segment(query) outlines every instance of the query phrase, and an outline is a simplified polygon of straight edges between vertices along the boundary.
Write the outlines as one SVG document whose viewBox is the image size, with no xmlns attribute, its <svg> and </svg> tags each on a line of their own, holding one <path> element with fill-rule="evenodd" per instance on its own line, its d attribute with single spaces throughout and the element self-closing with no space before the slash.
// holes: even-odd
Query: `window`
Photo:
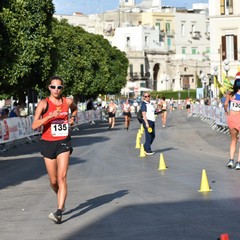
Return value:
<svg viewBox="0 0 240 240">
<path fill-rule="evenodd" d="M 160 25 L 161 27 L 160 22 L 156 22 L 156 24 L 155 24 L 157 29 L 159 29 L 159 32 L 161 30 Z"/>
<path fill-rule="evenodd" d="M 185 23 L 182 23 L 181 26 L 181 36 L 184 37 L 185 37 Z"/>
<path fill-rule="evenodd" d="M 229 60 L 237 60 L 238 58 L 238 51 L 237 40 L 237 36 L 235 35 L 224 35 L 226 36 L 222 36 L 222 60 L 228 59 Z"/>
<path fill-rule="evenodd" d="M 160 35 L 159 36 L 159 42 L 164 42 L 164 36 Z"/>
<path fill-rule="evenodd" d="M 193 55 L 197 54 L 197 48 L 192 48 L 192 53 Z"/>
<path fill-rule="evenodd" d="M 210 33 L 209 24 L 207 21 L 206 26 L 206 35 L 208 35 Z"/>
<path fill-rule="evenodd" d="M 168 37 L 167 40 L 167 45 L 170 50 L 171 47 L 171 38 Z"/>
<path fill-rule="evenodd" d="M 148 44 L 148 36 L 145 36 L 145 45 L 147 48 Z"/>
<path fill-rule="evenodd" d="M 196 30 L 195 23 L 194 25 L 193 23 L 191 27 L 192 33 L 193 34 Z"/>
<path fill-rule="evenodd" d="M 130 1 L 126 0 L 125 1 L 125 3 L 128 3 Z"/>
<path fill-rule="evenodd" d="M 186 52 L 186 48 L 184 47 L 182 47 L 182 54 L 184 54 L 185 56 Z"/>
<path fill-rule="evenodd" d="M 221 0 L 220 3 L 220 11 L 221 15 L 229 14 L 233 14 L 233 0 Z"/>
<path fill-rule="evenodd" d="M 126 46 L 130 46 L 130 37 L 126 37 Z"/>
<path fill-rule="evenodd" d="M 226 0 L 226 5 L 229 11 L 229 14 L 233 14 L 233 0 Z"/>
<path fill-rule="evenodd" d="M 166 23 L 166 32 L 169 33 L 170 33 L 170 23 Z"/>
<path fill-rule="evenodd" d="M 140 66 L 140 71 L 141 77 L 144 77 L 144 65 L 142 63 Z"/>
<path fill-rule="evenodd" d="M 129 66 L 129 74 L 132 78 L 133 76 L 133 65 L 131 63 Z"/>
</svg>

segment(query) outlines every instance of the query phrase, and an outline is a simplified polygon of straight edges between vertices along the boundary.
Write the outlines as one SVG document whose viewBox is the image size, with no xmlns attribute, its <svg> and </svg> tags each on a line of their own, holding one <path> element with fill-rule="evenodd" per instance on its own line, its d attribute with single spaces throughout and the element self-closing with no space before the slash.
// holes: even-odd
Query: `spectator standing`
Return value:
<svg viewBox="0 0 240 240">
<path fill-rule="evenodd" d="M 129 100 L 127 99 L 125 103 L 124 102 L 122 108 L 124 119 L 125 117 L 125 122 L 124 124 L 125 128 L 124 129 L 128 130 L 130 125 L 131 113 L 131 105 L 129 104 Z"/>
<path fill-rule="evenodd" d="M 20 103 L 17 103 L 16 100 L 13 104 L 13 108 L 10 112 L 9 114 L 9 118 L 18 117 L 20 117 L 20 106 L 21 108 Z"/>
<path fill-rule="evenodd" d="M 1 120 L 5 119 L 9 117 L 9 109 L 7 108 L 6 108 L 2 109 L 2 111 L 0 117 Z"/>
<path fill-rule="evenodd" d="M 227 93 L 226 98 L 224 105 L 224 109 L 226 114 L 228 125 L 231 137 L 230 150 L 230 159 L 226 166 L 226 167 L 233 168 L 235 167 L 236 170 L 240 170 L 240 147 L 239 150 L 238 155 L 238 159 L 235 166 L 234 165 L 234 157 L 240 129 L 240 72 L 236 74 L 236 78 L 233 85 L 233 91 L 229 93 Z"/>
<path fill-rule="evenodd" d="M 137 113 L 137 109 L 138 111 L 137 107 L 138 109 L 138 103 L 135 99 L 133 103 L 133 104 L 135 112 L 136 115 Z"/>
<path fill-rule="evenodd" d="M 143 125 L 145 132 L 145 140 L 144 149 L 146 153 L 146 155 L 153 155 L 155 152 L 152 151 L 151 146 L 155 138 L 155 109 L 153 105 L 151 104 L 150 99 L 150 94 L 149 92 L 145 92 L 143 96 L 143 101 L 141 107 L 143 119 Z"/>
<path fill-rule="evenodd" d="M 226 100 L 226 93 L 224 93 L 220 100 L 220 104 L 219 105 L 221 104 L 222 107 L 224 107 L 224 104 Z"/>
<path fill-rule="evenodd" d="M 77 114 L 77 106 L 74 104 L 72 99 L 63 97 L 61 95 L 63 88 L 63 80 L 59 77 L 55 76 L 50 79 L 50 83 L 48 88 L 50 92 L 50 96 L 47 98 L 40 101 L 37 106 L 35 113 L 34 120 L 32 124 L 32 129 L 35 130 L 43 125 L 41 153 L 43 155 L 51 186 L 57 197 L 57 212 L 49 214 L 49 218 L 56 223 L 61 223 L 62 217 L 62 213 L 65 209 L 65 203 L 67 195 L 67 172 L 69 163 L 70 155 L 72 151 L 71 142 L 71 138 L 69 132 L 69 125 L 73 125 Z M 69 120 L 69 109 L 71 112 L 71 116 Z"/>
<path fill-rule="evenodd" d="M 92 98 L 88 100 L 87 107 L 86 106 L 87 111 L 91 111 L 91 115 L 92 119 L 91 124 L 95 124 L 94 119 L 93 121 L 94 117 L 94 109 L 95 111 L 93 100 Z"/>
<path fill-rule="evenodd" d="M 113 129 L 115 125 L 115 116 L 117 108 L 117 106 L 114 102 L 113 99 L 111 99 L 109 105 L 107 109 L 108 109 L 109 121 L 109 125 L 108 130 Z"/>
</svg>

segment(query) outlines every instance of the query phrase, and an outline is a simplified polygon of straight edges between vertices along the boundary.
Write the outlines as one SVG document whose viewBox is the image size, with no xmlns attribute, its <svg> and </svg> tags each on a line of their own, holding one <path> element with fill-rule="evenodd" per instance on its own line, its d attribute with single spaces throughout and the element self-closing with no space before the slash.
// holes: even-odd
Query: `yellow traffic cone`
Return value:
<svg viewBox="0 0 240 240">
<path fill-rule="evenodd" d="M 158 170 L 167 170 L 167 169 L 164 159 L 162 152 L 160 155 L 159 166 Z"/>
<path fill-rule="evenodd" d="M 138 149 L 140 149 L 141 145 L 140 144 L 140 138 L 139 134 L 137 134 L 136 139 L 136 144 L 135 148 Z"/>
<path fill-rule="evenodd" d="M 139 129 L 138 132 L 139 138 L 143 137 L 142 136 L 141 129 Z"/>
<path fill-rule="evenodd" d="M 141 134 L 145 133 L 144 132 L 144 128 L 142 123 L 141 125 L 141 129 L 140 127 L 141 131 Z"/>
<path fill-rule="evenodd" d="M 143 144 L 141 144 L 140 153 L 140 157 L 146 157 L 146 155 Z"/>
<path fill-rule="evenodd" d="M 204 169 L 202 170 L 202 174 L 201 183 L 200 190 L 197 191 L 202 192 L 207 192 L 212 191 L 210 188 L 208 181 L 207 174 L 206 175 L 206 170 Z"/>
</svg>

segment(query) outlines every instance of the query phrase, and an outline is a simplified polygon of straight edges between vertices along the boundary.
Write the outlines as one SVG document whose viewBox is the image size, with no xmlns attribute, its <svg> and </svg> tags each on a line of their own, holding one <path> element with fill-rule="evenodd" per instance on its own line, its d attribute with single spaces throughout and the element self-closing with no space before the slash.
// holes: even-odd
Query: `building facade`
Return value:
<svg viewBox="0 0 240 240">
<path fill-rule="evenodd" d="M 145 88 L 158 91 L 165 90 L 170 90 L 179 91 L 183 89 L 195 89 L 197 85 L 197 79 L 204 74 L 206 82 L 211 74 L 210 53 L 210 42 L 208 10 L 206 5 L 202 4 L 197 4 L 191 11 L 162 6 L 161 0 L 144 0 L 139 4 L 135 4 L 135 0 L 119 0 L 119 9 L 98 14 L 94 14 L 87 16 L 80 16 L 76 15 L 68 18 L 70 24 L 76 25 L 80 24 L 86 31 L 93 33 L 102 35 L 114 46 L 125 52 L 129 60 L 128 79 L 127 85 L 123 90 L 124 94 L 135 93 L 135 95 L 141 94 L 140 88 Z M 85 18 L 85 24 L 81 21 Z M 66 17 L 63 14 L 61 18 Z M 74 17 L 77 21 L 74 23 Z"/>
<path fill-rule="evenodd" d="M 237 72 L 240 71 L 239 67 L 240 61 L 240 0 L 209 0 L 209 9 L 210 29 L 211 35 L 210 48 L 211 68 L 212 74 L 217 76 L 221 83 L 226 75 L 231 79 L 234 79 Z"/>
</svg>

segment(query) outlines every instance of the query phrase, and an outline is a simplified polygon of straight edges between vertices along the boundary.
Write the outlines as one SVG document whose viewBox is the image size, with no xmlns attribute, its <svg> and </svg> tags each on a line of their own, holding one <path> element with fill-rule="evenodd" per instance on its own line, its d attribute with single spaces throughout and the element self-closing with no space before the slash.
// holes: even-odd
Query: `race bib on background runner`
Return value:
<svg viewBox="0 0 240 240">
<path fill-rule="evenodd" d="M 234 100 L 230 102 L 230 110 L 236 111 L 240 111 L 240 102 L 238 101 L 234 101 Z"/>
</svg>

